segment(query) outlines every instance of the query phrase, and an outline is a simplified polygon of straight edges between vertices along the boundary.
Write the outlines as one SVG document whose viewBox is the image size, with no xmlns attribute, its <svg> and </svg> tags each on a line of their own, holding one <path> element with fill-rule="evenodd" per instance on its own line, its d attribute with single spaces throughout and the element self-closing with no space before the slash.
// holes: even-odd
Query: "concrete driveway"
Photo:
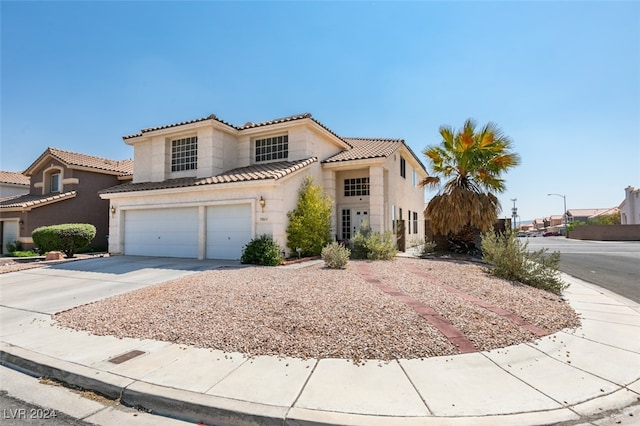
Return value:
<svg viewBox="0 0 640 426">
<path fill-rule="evenodd" d="M 30 317 L 48 317 L 54 313 L 130 291 L 178 278 L 201 271 L 227 266 L 236 267 L 240 266 L 239 261 L 204 260 L 130 256 L 115 256 L 66 262 L 45 267 L 32 269 L 0 275 L 0 336 L 14 325 Z"/>
</svg>

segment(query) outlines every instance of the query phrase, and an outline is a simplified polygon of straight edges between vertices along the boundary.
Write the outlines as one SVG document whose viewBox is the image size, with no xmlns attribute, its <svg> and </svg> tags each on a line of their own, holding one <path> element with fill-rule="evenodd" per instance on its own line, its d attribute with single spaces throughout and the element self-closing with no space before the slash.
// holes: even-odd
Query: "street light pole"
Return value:
<svg viewBox="0 0 640 426">
<path fill-rule="evenodd" d="M 513 199 L 509 199 L 513 202 L 512 215 L 512 221 L 513 221 L 512 225 L 512 229 L 516 229 L 517 227 L 516 218 L 517 220 L 517 210 L 515 202 L 518 200 L 515 198 Z"/>
<path fill-rule="evenodd" d="M 552 195 L 562 197 L 564 202 L 564 212 L 563 216 L 564 220 L 564 226 L 565 238 L 568 238 L 567 218 L 566 198 L 566 196 L 561 194 L 553 193 L 549 193 L 548 196 Z"/>
</svg>

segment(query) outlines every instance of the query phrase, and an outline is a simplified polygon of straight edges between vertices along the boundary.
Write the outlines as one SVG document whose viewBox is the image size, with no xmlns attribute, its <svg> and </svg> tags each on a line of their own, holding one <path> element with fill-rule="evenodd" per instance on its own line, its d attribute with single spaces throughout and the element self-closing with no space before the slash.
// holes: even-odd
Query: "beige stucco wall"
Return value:
<svg viewBox="0 0 640 426">
<path fill-rule="evenodd" d="M 282 123 L 277 125 L 251 128 L 238 131 L 206 121 L 168 129 L 161 129 L 127 140 L 128 144 L 133 145 L 135 165 L 133 182 L 155 182 L 173 178 L 192 177 L 206 177 L 213 176 L 238 167 L 245 167 L 254 164 L 255 153 L 253 143 L 254 139 L 288 134 L 289 154 L 287 160 L 293 161 L 316 157 L 321 161 L 341 151 L 342 147 L 338 144 L 333 136 L 317 131 L 313 122 Z M 171 140 L 192 136 L 198 136 L 198 166 L 196 170 L 174 172 L 170 171 L 171 147 Z"/>
<path fill-rule="evenodd" d="M 621 224 L 625 225 L 640 224 L 640 189 L 629 186 L 625 190 L 625 199 L 621 208 Z"/>
<path fill-rule="evenodd" d="M 317 183 L 322 181 L 322 173 L 320 164 L 316 162 L 298 172 L 277 181 L 271 180 L 211 185 L 207 186 L 170 189 L 159 191 L 146 191 L 138 193 L 120 194 L 106 194 L 116 213 L 111 216 L 109 231 L 109 253 L 121 255 L 124 251 L 124 224 L 127 211 L 135 209 L 190 207 L 202 207 L 227 204 L 252 204 L 252 238 L 266 233 L 272 236 L 284 250 L 286 246 L 286 229 L 288 225 L 287 213 L 296 207 L 298 198 L 298 190 L 305 176 L 310 174 Z M 265 199 L 266 204 L 263 212 L 259 202 L 260 197 Z"/>
<path fill-rule="evenodd" d="M 388 188 L 390 188 L 386 201 L 387 205 L 385 211 L 385 228 L 389 229 L 393 214 L 391 209 L 395 209 L 395 219 L 400 219 L 399 214 L 400 207 L 402 210 L 402 217 L 405 221 L 405 229 L 407 246 L 411 246 L 413 242 L 424 240 L 424 218 L 423 214 L 424 206 L 424 189 L 419 185 L 413 185 L 412 173 L 414 170 L 418 172 L 417 181 L 418 183 L 427 175 L 421 169 L 413 157 L 406 151 L 401 151 L 394 154 L 387 158 L 384 165 L 385 169 L 388 170 Z M 412 221 L 411 230 L 411 234 L 408 233 L 409 227 L 407 223 L 409 211 L 414 212 L 418 212 L 418 234 L 414 233 L 414 227 Z M 400 174 L 400 155 L 406 160 L 406 178 L 403 178 Z"/>
<path fill-rule="evenodd" d="M 0 184 L 0 198 L 20 195 L 29 193 L 29 186 L 25 185 L 5 184 Z"/>
</svg>

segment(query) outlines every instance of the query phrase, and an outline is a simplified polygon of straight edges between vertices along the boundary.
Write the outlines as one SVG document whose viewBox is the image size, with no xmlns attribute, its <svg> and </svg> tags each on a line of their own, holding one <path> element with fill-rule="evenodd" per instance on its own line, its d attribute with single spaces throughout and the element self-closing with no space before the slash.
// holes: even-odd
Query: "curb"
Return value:
<svg viewBox="0 0 640 426">
<path fill-rule="evenodd" d="M 95 392 L 117 401 L 122 405 L 146 411 L 152 414 L 198 424 L 245 426 L 261 425 L 298 426 L 340 425 L 363 426 L 385 426 L 389 424 L 401 424 L 407 426 L 438 426 L 446 424 L 452 426 L 510 424 L 526 425 L 575 424 L 583 418 L 571 406 L 550 410 L 483 416 L 470 416 L 448 417 L 437 416 L 393 417 L 318 410 L 306 408 L 269 405 L 232 399 L 162 386 L 128 378 L 44 355 L 2 342 L 0 349 L 0 364 L 31 376 L 51 378 L 71 386 Z"/>
</svg>

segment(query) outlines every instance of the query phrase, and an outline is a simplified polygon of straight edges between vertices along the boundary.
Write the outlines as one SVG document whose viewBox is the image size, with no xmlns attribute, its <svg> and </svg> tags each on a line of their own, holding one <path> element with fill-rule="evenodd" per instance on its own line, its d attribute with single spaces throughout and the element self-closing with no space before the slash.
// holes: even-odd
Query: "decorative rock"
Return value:
<svg viewBox="0 0 640 426">
<path fill-rule="evenodd" d="M 46 261 L 55 260 L 60 260 L 64 259 L 64 256 L 62 252 L 56 251 L 51 251 L 47 253 L 45 259 Z"/>
</svg>

